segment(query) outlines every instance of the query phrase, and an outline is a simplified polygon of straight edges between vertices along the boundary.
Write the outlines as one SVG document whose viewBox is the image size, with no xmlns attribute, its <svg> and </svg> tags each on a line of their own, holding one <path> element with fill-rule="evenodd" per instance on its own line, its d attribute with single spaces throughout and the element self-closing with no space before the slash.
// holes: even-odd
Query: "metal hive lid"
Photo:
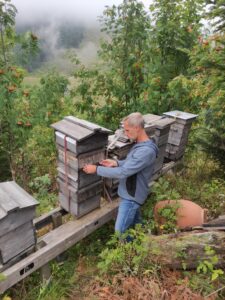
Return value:
<svg viewBox="0 0 225 300">
<path fill-rule="evenodd" d="M 51 127 L 58 131 L 63 133 L 77 141 L 81 141 L 93 135 L 97 132 L 108 134 L 112 134 L 111 130 L 109 130 L 96 124 L 71 116 L 66 116 L 68 117 L 64 117 L 64 119 L 51 125 Z"/>
<path fill-rule="evenodd" d="M 0 183 L 0 220 L 7 216 L 11 211 L 17 210 L 29 207 L 35 206 L 39 204 L 37 200 L 36 200 L 24 190 L 17 184 L 13 181 L 7 181 L 9 182 L 4 182 Z"/>
</svg>

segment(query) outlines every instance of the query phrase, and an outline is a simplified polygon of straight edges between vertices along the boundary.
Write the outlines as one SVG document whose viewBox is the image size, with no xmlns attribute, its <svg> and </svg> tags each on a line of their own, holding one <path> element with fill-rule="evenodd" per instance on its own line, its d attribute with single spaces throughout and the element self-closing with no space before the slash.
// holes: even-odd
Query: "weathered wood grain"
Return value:
<svg viewBox="0 0 225 300">
<path fill-rule="evenodd" d="M 109 134 L 111 133 L 111 130 L 105 128 L 100 126 L 97 124 L 81 119 L 77 118 L 73 116 L 68 116 L 64 118 L 64 119 L 69 121 L 73 123 L 81 126 L 94 131 L 100 131 L 105 132 Z"/>
<path fill-rule="evenodd" d="M 84 201 L 78 203 L 73 201 L 60 192 L 59 195 L 60 204 L 64 209 L 72 214 L 72 215 L 77 217 L 78 218 L 79 218 L 90 212 L 95 209 L 100 207 L 101 194 L 100 193 L 89 198 Z"/>
<path fill-rule="evenodd" d="M 85 153 L 81 154 L 78 156 L 77 156 L 73 153 L 67 150 L 67 151 L 62 147 L 58 147 L 58 156 L 60 164 L 59 167 L 63 168 L 62 167 L 61 163 L 65 164 L 65 155 L 66 157 L 66 161 L 68 166 L 76 170 L 81 169 L 86 165 L 84 164 L 96 164 L 105 158 L 105 150 L 103 149 L 99 149 Z"/>
<path fill-rule="evenodd" d="M 192 122 L 196 119 L 198 115 L 189 113 L 176 110 L 175 111 L 171 111 L 163 113 L 163 115 L 171 118 L 175 118 L 173 119 L 177 122 L 176 123 L 184 124 L 188 124 L 186 123 Z"/>
<path fill-rule="evenodd" d="M 51 125 L 55 130 L 64 134 L 77 141 L 77 142 L 87 138 L 93 135 L 94 134 L 93 130 L 83 127 L 68 121 L 64 119 Z"/>
<path fill-rule="evenodd" d="M 93 136 L 88 137 L 80 142 L 79 142 L 63 133 L 56 131 L 56 143 L 62 147 L 65 147 L 65 138 L 67 142 L 66 144 L 68 150 L 76 154 L 77 155 L 98 149 L 105 149 L 105 148 L 107 144 L 107 136 L 106 134 L 98 133 L 98 132 Z"/>
<path fill-rule="evenodd" d="M 35 244 L 35 238 L 34 234 L 32 221 L 29 222 L 24 224 L 19 227 L 14 229 L 14 230 L 9 232 L 1 237 L 0 238 L 0 250 L 2 262 L 3 264 L 8 262 L 11 259 L 18 255 L 26 249 L 30 247 Z"/>
<path fill-rule="evenodd" d="M 72 175 L 68 173 L 69 174 L 66 174 L 64 169 L 58 168 L 57 167 L 58 173 L 58 178 L 66 182 L 68 181 L 68 185 L 70 185 L 75 189 L 77 190 L 82 188 L 95 182 L 99 182 L 102 180 L 101 177 L 95 174 L 87 174 L 82 171 L 78 171 L 78 172 L 73 171 Z"/>
<path fill-rule="evenodd" d="M 118 205 L 118 201 L 114 201 L 113 203 L 107 203 L 107 204 L 78 220 L 71 221 L 63 225 L 47 234 L 38 241 L 43 244 L 43 247 L 35 252 L 25 259 L 22 260 L 8 269 L 2 272 L 2 274 L 6 279 L 0 282 L 0 293 L 2 293 L 19 281 L 26 277 L 33 272 L 41 267 L 61 253 L 63 252 L 82 239 L 87 236 L 101 226 L 106 223 L 113 219 L 117 211 Z"/>
<path fill-rule="evenodd" d="M 25 208 L 22 210 L 16 210 L 9 213 L 8 213 L 7 217 L 6 217 L 0 221 L 0 237 L 6 234 L 11 231 L 15 230 L 18 226 L 19 227 L 25 223 L 26 223 L 32 220 L 35 216 L 35 212 L 34 208 L 28 207 L 29 208 Z"/>
<path fill-rule="evenodd" d="M 65 181 L 62 180 L 58 178 L 59 189 L 61 193 L 65 195 L 68 199 L 68 195 L 70 195 L 71 201 L 78 203 L 85 201 L 87 199 L 97 195 L 100 194 L 103 188 L 102 180 L 89 185 L 83 188 L 78 190 L 74 189 L 71 185 L 66 185 Z"/>
</svg>

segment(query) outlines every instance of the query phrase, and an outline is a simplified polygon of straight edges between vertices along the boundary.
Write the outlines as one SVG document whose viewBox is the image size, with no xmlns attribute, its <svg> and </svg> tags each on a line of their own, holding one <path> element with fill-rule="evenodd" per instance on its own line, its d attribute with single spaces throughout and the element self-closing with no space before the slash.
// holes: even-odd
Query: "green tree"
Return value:
<svg viewBox="0 0 225 300">
<path fill-rule="evenodd" d="M 88 70 L 82 66 L 74 75 L 80 79 L 80 84 L 75 92 L 81 96 L 81 100 L 78 104 L 78 108 L 82 111 L 87 111 L 88 117 L 93 117 L 97 113 L 101 115 L 104 124 L 112 123 L 116 124 L 121 117 L 134 110 L 143 110 L 146 105 L 143 100 L 143 93 L 145 92 L 148 80 L 148 76 L 146 66 L 149 60 L 149 37 L 150 21 L 142 3 L 136 0 L 124 0 L 121 5 L 117 6 L 107 7 L 100 19 L 103 32 L 107 34 L 107 38 L 101 44 L 99 55 L 102 65 L 94 70 Z"/>
<path fill-rule="evenodd" d="M 0 65 L 6 65 L 9 60 L 9 55 L 12 48 L 14 44 L 14 34 L 13 27 L 15 24 L 15 17 L 17 12 L 16 8 L 12 3 L 11 5 L 10 0 L 1 0 L 0 3 L 0 33 L 1 37 L 0 42 L 1 53 L 0 60 Z"/>
<path fill-rule="evenodd" d="M 224 33 L 225 27 L 225 1 L 223 0 L 206 0 L 206 2 L 209 6 L 209 11 L 207 15 L 210 20 L 212 20 L 213 26 L 215 27 L 216 31 L 223 31 Z"/>
<path fill-rule="evenodd" d="M 152 18 L 151 43 L 151 54 L 152 58 L 150 61 L 148 70 L 150 79 L 148 93 L 148 98 L 151 103 L 155 113 L 161 113 L 168 110 L 175 109 L 184 110 L 185 106 L 182 102 L 182 98 L 178 101 L 173 97 L 170 96 L 170 92 L 168 90 L 168 83 L 176 77 L 182 74 L 185 75 L 188 73 L 188 69 L 190 65 L 190 59 L 188 53 L 198 41 L 197 37 L 200 35 L 201 21 L 202 1 L 186 0 L 184 1 L 180 0 L 176 1 L 172 0 L 168 1 L 164 0 L 155 0 L 150 7 Z"/>
</svg>

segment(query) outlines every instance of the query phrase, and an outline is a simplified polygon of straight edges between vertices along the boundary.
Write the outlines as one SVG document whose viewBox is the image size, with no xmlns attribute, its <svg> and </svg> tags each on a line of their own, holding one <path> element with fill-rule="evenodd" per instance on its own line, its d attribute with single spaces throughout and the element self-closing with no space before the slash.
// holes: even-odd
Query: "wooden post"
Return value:
<svg viewBox="0 0 225 300">
<path fill-rule="evenodd" d="M 53 229 L 54 229 L 62 225 L 62 214 L 59 212 L 55 212 L 52 216 Z M 66 256 L 65 257 L 65 252 L 61 254 L 56 257 L 56 261 L 59 263 L 65 260 Z"/>
</svg>

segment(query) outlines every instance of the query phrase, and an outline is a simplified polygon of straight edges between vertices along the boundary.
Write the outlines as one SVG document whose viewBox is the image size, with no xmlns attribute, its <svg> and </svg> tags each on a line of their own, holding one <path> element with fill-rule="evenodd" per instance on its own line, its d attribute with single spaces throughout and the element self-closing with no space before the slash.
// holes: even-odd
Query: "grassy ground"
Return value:
<svg viewBox="0 0 225 300">
<path fill-rule="evenodd" d="M 178 298 L 164 298 L 167 299 L 204 299 L 202 295 L 207 295 L 224 285 L 224 275 L 220 275 L 218 280 L 211 282 L 211 270 L 205 274 L 200 274 L 195 271 L 191 272 L 184 271 L 178 272 L 172 272 L 166 269 L 160 270 L 157 265 L 149 274 L 148 272 L 143 276 L 127 276 L 122 273 L 112 277 L 110 273 L 103 276 L 97 267 L 97 263 L 101 261 L 106 265 L 105 257 L 99 257 L 99 254 L 106 249 L 106 245 L 114 231 L 112 222 L 104 226 L 77 244 L 65 253 L 66 258 L 62 263 L 52 262 L 51 265 L 52 273 L 51 282 L 47 285 L 40 281 L 39 273 L 36 272 L 9 290 L 5 294 L 15 300 L 61 300 L 96 299 L 113 300 L 122 299 L 126 300 L 131 299 L 151 299 L 149 295 L 149 289 L 152 289 L 152 295 L 158 292 L 162 297 L 163 290 L 174 294 Z M 225 210 L 225 185 L 217 164 L 204 154 L 197 152 L 189 152 L 184 161 L 184 168 L 179 170 L 175 173 L 168 174 L 159 180 L 154 187 L 151 195 L 143 208 L 143 213 L 146 223 L 153 221 L 152 210 L 154 205 L 157 201 L 165 199 L 173 199 L 182 198 L 191 199 L 204 207 L 208 208 L 210 217 L 215 217 Z M 221 295 L 210 297 L 206 299 L 225 299 L 221 291 Z M 138 294 L 146 292 L 146 297 L 138 298 Z M 162 299 L 155 296 L 155 300 Z"/>
</svg>

